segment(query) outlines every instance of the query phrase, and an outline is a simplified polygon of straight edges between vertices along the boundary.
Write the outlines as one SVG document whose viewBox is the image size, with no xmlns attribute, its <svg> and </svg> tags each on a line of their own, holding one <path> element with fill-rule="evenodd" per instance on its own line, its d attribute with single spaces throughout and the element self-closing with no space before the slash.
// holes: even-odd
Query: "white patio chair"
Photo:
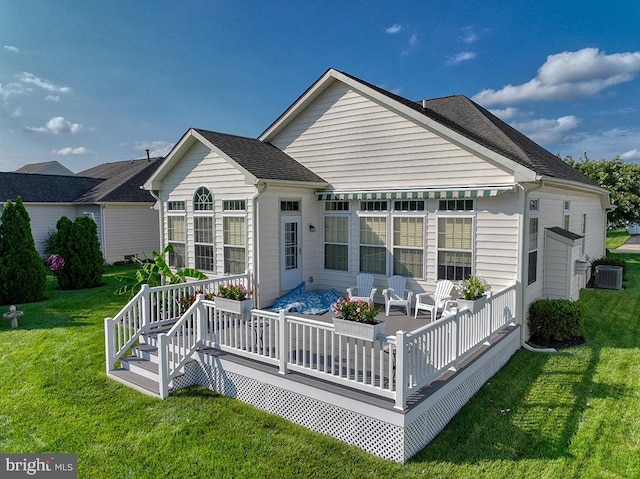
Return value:
<svg viewBox="0 0 640 479">
<path fill-rule="evenodd" d="M 406 277 L 398 275 L 395 275 L 388 278 L 388 288 L 384 289 L 382 293 L 385 299 L 385 310 L 386 316 L 389 316 L 390 308 L 392 306 L 401 306 L 405 308 L 407 316 L 410 317 L 411 303 L 413 295 L 413 291 L 406 289 Z"/>
<path fill-rule="evenodd" d="M 433 322 L 437 317 L 438 311 L 446 311 L 450 305 L 454 303 L 451 299 L 451 294 L 455 285 L 449 280 L 441 280 L 436 283 L 436 289 L 431 299 L 431 293 L 420 293 L 416 295 L 416 301 L 414 319 L 416 319 L 419 310 L 429 311 Z"/>
<path fill-rule="evenodd" d="M 346 289 L 348 297 L 355 300 L 374 301 L 374 295 L 378 288 L 373 288 L 373 284 L 374 278 L 372 274 L 364 273 L 357 274 L 357 285 Z"/>
</svg>

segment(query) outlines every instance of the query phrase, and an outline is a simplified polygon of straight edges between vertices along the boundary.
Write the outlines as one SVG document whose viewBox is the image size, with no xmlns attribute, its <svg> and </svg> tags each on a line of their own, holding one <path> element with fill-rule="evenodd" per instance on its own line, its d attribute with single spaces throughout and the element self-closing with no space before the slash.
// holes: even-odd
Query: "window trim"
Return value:
<svg viewBox="0 0 640 479">
<path fill-rule="evenodd" d="M 238 274 L 236 273 L 231 273 L 227 268 L 227 264 L 232 260 L 227 258 L 227 248 L 244 248 L 244 269 L 239 273 L 244 273 L 248 268 L 248 227 L 247 200 L 242 198 L 240 199 L 230 199 L 222 200 L 222 246 L 223 268 L 224 274 Z M 244 232 L 243 245 L 229 244 L 225 242 L 225 218 L 242 218 L 244 222 Z"/>
<path fill-rule="evenodd" d="M 216 248 L 215 225 L 215 199 L 211 189 L 205 186 L 200 186 L 195 190 L 193 198 L 193 246 L 193 264 L 196 269 L 208 272 L 216 272 Z M 211 222 L 211 243 L 199 241 L 197 231 L 196 224 L 200 218 L 209 218 Z M 205 247 L 210 248 L 211 253 L 210 264 L 210 268 L 207 268 L 205 264 L 200 264 L 199 261 L 206 261 L 206 257 L 197 255 L 199 247 Z M 201 193 L 202 190 L 206 190 L 208 198 L 207 207 L 203 209 L 197 206 L 202 204 L 201 200 L 203 196 Z"/>
<path fill-rule="evenodd" d="M 527 286 L 530 286 L 538 281 L 538 263 L 540 247 L 540 226 L 539 207 L 539 203 L 536 203 L 537 207 L 534 209 L 530 206 L 527 217 L 526 230 L 527 266 Z M 533 251 L 530 244 L 531 242 L 531 225 L 534 218 L 536 221 L 537 235 L 536 242 L 536 247 Z M 534 267 L 534 277 L 532 281 L 531 277 L 532 270 L 531 259 L 531 253 L 535 253 L 536 260 Z"/>
<path fill-rule="evenodd" d="M 351 239 L 352 217 L 350 212 L 341 210 L 333 211 L 334 210 L 328 211 L 324 210 L 322 218 L 322 270 L 327 271 L 351 272 L 351 253 L 352 243 Z M 326 237 L 326 224 L 325 219 L 330 217 L 339 218 L 346 218 L 347 233 L 346 231 L 347 243 L 327 242 Z M 347 250 L 346 269 L 337 269 L 327 268 L 326 253 L 326 247 L 328 244 L 333 245 L 346 245 Z"/>
<path fill-rule="evenodd" d="M 187 228 L 186 201 L 182 200 L 169 200 L 167 203 L 167 245 L 178 245 L 182 246 L 183 250 L 182 256 L 183 260 L 183 264 L 176 263 L 175 260 L 176 254 L 174 252 L 169 253 L 168 260 L 168 266 L 175 268 L 182 268 L 187 266 L 187 246 L 188 235 Z M 171 238 L 170 218 L 181 218 L 183 223 L 184 239 L 182 242 Z M 182 205 L 182 209 L 175 208 Z"/>
<path fill-rule="evenodd" d="M 448 278 L 441 278 L 439 274 L 440 267 L 439 260 L 439 254 L 441 251 L 446 251 L 467 253 L 471 252 L 471 275 L 476 275 L 476 248 L 477 226 L 477 215 L 475 212 L 471 213 L 467 211 L 461 211 L 458 213 L 454 212 L 438 213 L 436 220 L 436 237 L 435 241 L 436 245 L 436 253 L 435 257 L 436 269 L 435 267 L 436 280 L 446 279 Z M 471 236 L 470 240 L 471 246 L 470 250 L 454 248 L 441 248 L 440 243 L 440 219 L 459 219 L 459 218 L 471 220 Z M 457 279 L 450 279 L 453 281 L 460 281 Z"/>
</svg>

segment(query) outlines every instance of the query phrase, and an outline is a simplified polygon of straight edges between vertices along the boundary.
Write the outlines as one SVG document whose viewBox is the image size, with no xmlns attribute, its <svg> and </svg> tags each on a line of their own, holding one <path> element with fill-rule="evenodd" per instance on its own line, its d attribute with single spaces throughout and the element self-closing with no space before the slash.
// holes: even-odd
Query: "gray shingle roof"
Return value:
<svg viewBox="0 0 640 479">
<path fill-rule="evenodd" d="M 271 144 L 255 139 L 198 129 L 193 129 L 196 131 L 257 178 L 268 180 L 280 180 L 310 182 L 324 182 L 323 179 Z"/>
<path fill-rule="evenodd" d="M 66 203 L 132 202 L 156 202 L 149 192 L 140 188 L 158 166 L 162 158 L 153 158 L 149 161 L 145 159 L 108 163 L 92 168 L 73 176 L 69 175 L 51 175 L 5 172 L 0 172 L 0 201 L 14 200 L 17 196 L 21 196 L 23 202 Z"/>
<path fill-rule="evenodd" d="M 459 95 L 427 100 L 423 102 L 414 102 L 362 80 L 347 73 L 341 72 L 346 76 L 383 94 L 390 98 L 399 102 L 412 109 L 425 115 L 483 146 L 504 156 L 542 175 L 560 179 L 574 181 L 594 186 L 598 186 L 586 176 L 557 157 L 494 115 L 484 108 L 463 95 Z"/>
<path fill-rule="evenodd" d="M 84 177 L 6 172 L 0 172 L 0 201 L 14 200 L 19 195 L 24 202 L 71 203 L 87 191 L 93 188 L 104 180 Z"/>
<path fill-rule="evenodd" d="M 149 192 L 140 188 L 161 163 L 162 157 L 148 159 L 142 159 L 107 163 L 81 172 L 76 176 L 84 176 L 105 179 L 102 182 L 78 198 L 77 202 L 156 202 Z"/>
</svg>

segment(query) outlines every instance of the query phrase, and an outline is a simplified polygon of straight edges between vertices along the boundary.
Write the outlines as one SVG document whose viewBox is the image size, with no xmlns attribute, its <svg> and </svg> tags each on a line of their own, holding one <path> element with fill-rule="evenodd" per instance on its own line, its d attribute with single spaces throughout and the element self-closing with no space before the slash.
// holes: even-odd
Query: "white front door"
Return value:
<svg viewBox="0 0 640 479">
<path fill-rule="evenodd" d="M 297 216 L 283 216 L 281 219 L 281 246 L 280 250 L 281 256 L 281 290 L 288 290 L 293 288 L 299 284 L 302 280 L 301 259 L 302 259 L 301 238 L 301 217 Z"/>
</svg>

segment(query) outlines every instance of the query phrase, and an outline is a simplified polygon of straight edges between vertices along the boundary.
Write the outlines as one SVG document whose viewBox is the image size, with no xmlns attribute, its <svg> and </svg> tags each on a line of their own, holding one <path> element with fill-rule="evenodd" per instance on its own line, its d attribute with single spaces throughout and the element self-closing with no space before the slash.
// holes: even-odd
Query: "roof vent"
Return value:
<svg viewBox="0 0 640 479">
<path fill-rule="evenodd" d="M 597 265 L 595 271 L 595 282 L 596 288 L 607 289 L 614 289 L 618 290 L 622 289 L 623 268 L 619 266 L 607 265 Z"/>
</svg>

